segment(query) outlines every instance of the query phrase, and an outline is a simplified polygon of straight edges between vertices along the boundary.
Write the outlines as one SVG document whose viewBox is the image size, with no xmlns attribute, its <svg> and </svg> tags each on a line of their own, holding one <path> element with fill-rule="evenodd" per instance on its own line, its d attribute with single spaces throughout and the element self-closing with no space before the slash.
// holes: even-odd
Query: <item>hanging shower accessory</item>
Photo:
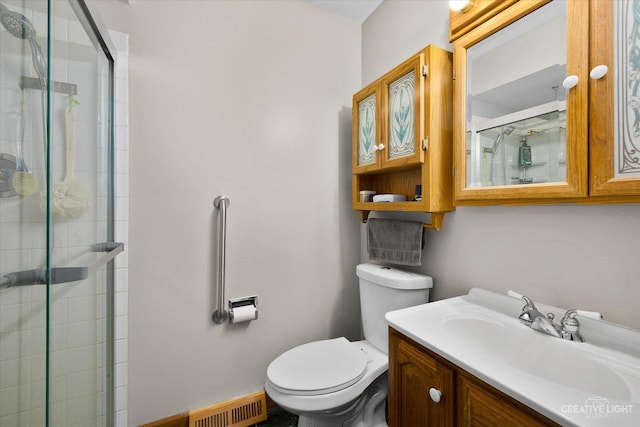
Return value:
<svg viewBox="0 0 640 427">
<path fill-rule="evenodd" d="M 24 93 L 23 91 L 20 110 L 16 116 L 16 144 L 17 162 L 15 171 L 11 179 L 11 185 L 16 193 L 21 196 L 29 196 L 35 192 L 37 188 L 36 179 L 27 166 L 24 159 L 25 117 L 25 106 Z"/>
<path fill-rule="evenodd" d="M 88 194 L 81 184 L 74 178 L 75 156 L 75 132 L 74 107 L 80 103 L 73 96 L 69 96 L 67 106 L 64 111 L 66 140 L 66 171 L 64 179 L 53 186 L 51 194 L 51 211 L 59 218 L 79 218 L 88 208 Z"/>
<path fill-rule="evenodd" d="M 32 56 L 32 62 L 37 78 L 22 76 L 19 83 L 20 90 L 33 89 L 41 91 L 42 127 L 45 153 L 47 149 L 48 143 L 46 128 L 47 87 L 51 93 L 63 93 L 71 96 L 77 94 L 77 86 L 73 84 L 52 81 L 47 83 L 47 61 L 40 45 L 37 40 L 37 33 L 33 24 L 28 18 L 17 12 L 9 10 L 6 6 L 0 3 L 0 24 L 13 36 L 19 39 L 25 40 L 29 43 Z M 17 157 L 5 153 L 0 154 L 0 197 L 27 196 L 35 192 L 37 185 L 35 178 L 24 162 L 22 149 L 23 149 L 22 132 L 18 132 L 17 151 Z M 19 120 L 25 118 L 19 116 Z"/>
</svg>

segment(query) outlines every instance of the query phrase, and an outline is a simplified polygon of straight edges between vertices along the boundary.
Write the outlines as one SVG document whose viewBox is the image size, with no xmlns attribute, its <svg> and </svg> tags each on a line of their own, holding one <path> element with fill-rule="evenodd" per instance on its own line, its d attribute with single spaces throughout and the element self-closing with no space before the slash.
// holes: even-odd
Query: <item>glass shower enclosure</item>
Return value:
<svg viewBox="0 0 640 427">
<path fill-rule="evenodd" d="M 113 105 L 114 51 L 106 33 L 83 0 L 0 0 L 0 191 L 0 426 L 111 426 L 113 420 L 113 259 L 124 247 L 114 242 Z"/>
</svg>

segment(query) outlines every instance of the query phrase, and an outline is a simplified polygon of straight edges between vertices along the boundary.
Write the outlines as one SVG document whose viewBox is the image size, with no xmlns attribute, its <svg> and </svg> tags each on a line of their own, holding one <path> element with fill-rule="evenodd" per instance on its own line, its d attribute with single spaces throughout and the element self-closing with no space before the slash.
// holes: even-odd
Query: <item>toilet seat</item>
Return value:
<svg viewBox="0 0 640 427">
<path fill-rule="evenodd" d="M 284 353 L 273 361 L 267 369 L 267 380 L 273 388 L 281 393 L 304 396 L 311 396 L 332 393 L 346 388 L 354 384 L 364 376 L 369 358 L 365 352 L 355 346 L 345 338 L 340 338 L 311 342 L 294 348 Z"/>
</svg>

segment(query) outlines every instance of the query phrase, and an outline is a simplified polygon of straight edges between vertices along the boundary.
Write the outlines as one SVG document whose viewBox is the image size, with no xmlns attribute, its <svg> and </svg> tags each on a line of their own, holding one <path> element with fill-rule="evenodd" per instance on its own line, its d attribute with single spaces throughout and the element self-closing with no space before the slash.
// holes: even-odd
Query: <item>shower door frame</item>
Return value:
<svg viewBox="0 0 640 427">
<path fill-rule="evenodd" d="M 67 0 L 95 47 L 101 51 L 108 63 L 108 98 L 109 106 L 107 114 L 107 136 L 108 168 L 109 178 L 107 182 L 107 242 L 113 242 L 115 237 L 115 154 L 115 63 L 117 51 L 97 10 L 84 0 Z M 115 293 L 114 286 L 115 276 L 113 259 L 106 264 L 106 282 L 107 288 L 106 315 L 106 341 L 107 345 L 105 362 L 106 368 L 106 385 L 105 417 L 107 426 L 114 426 L 115 404 L 114 370 L 115 366 L 114 346 L 115 342 L 115 302 L 114 297 Z M 47 402 L 47 412 L 49 407 L 49 402 Z"/>
<path fill-rule="evenodd" d="M 3 119 L 2 150 L 15 141 L 18 159 L 22 160 L 22 144 L 26 141 L 34 150 L 38 143 L 44 148 L 39 168 L 31 158 L 34 171 L 40 171 L 41 192 L 3 194 L 3 197 L 21 197 L 7 206 L 8 236 L 3 251 L 24 251 L 24 241 L 12 241 L 14 223 L 19 227 L 16 235 L 22 237 L 23 226 L 30 232 L 24 233 L 29 258 L 9 258 L 0 275 L 2 288 L 39 288 L 33 300 L 31 289 L 25 302 L 21 299 L 9 299 L 6 304 L 16 306 L 5 316 L 8 340 L 16 340 L 16 350 L 7 353 L 12 364 L 5 363 L 3 373 L 18 363 L 19 367 L 6 376 L 5 393 L 15 393 L 11 388 L 27 390 L 0 413 L 30 423 L 47 426 L 67 419 L 67 414 L 79 414 L 67 405 L 81 405 L 89 410 L 74 422 L 93 420 L 101 425 L 113 426 L 115 421 L 115 267 L 113 258 L 123 250 L 123 243 L 115 243 L 115 56 L 117 51 L 95 9 L 84 0 L 48 0 L 30 7 L 29 0 L 22 0 L 3 7 L 3 28 L 23 44 L 21 55 L 16 40 L 8 52 L 18 58 L 16 63 L 9 63 L 7 75 L 19 77 L 20 110 L 16 115 L 16 129 L 24 125 L 24 109 L 39 90 L 42 95 L 42 141 L 18 132 L 11 134 L 14 123 Z M 74 203 L 74 199 L 65 198 L 68 187 L 62 187 L 62 196 L 54 196 L 53 177 L 64 173 L 64 179 L 55 177 L 56 182 L 67 183 L 67 176 L 72 180 L 77 164 L 84 185 L 95 188 L 95 193 L 82 195 L 85 205 L 77 215 L 64 210 L 70 205 L 59 205 L 60 201 Z M 81 126 L 84 155 L 78 163 L 74 162 L 74 120 L 67 112 L 72 110 L 79 81 L 89 90 L 82 93 L 87 107 L 80 109 L 77 124 Z M 19 93 L 12 84 L 3 87 L 10 95 L 2 105 L 3 117 L 15 108 L 13 93 Z M 40 51 L 35 27 L 39 27 L 40 39 L 46 47 L 44 65 L 38 69 L 35 53 Z M 13 22 L 22 25 L 31 31 L 27 37 L 12 32 Z M 71 233 L 61 245 L 54 243 L 54 232 Z M 42 264 L 34 270 L 32 256 L 34 251 L 43 251 L 36 255 Z M 28 77 L 34 70 L 24 63 L 33 61 L 39 79 Z M 25 41 L 31 44 L 32 59 L 25 54 Z M 80 292 L 74 294 L 74 285 L 61 285 L 72 282 L 78 283 Z M 23 323 L 23 309 L 32 314 Z M 68 104 L 56 94 L 69 95 Z M 94 203 L 89 215 L 79 218 Z M 20 342 L 28 342 L 25 355 Z M 17 290 L 11 295 L 22 297 L 22 291 Z M 17 221 L 11 214 L 19 208 Z M 37 127 L 36 121 L 29 121 L 31 128 Z M 42 320 L 31 323 L 34 315 Z M 25 89 L 31 93 L 25 102 Z M 81 68 L 66 68 L 73 63 Z"/>
</svg>

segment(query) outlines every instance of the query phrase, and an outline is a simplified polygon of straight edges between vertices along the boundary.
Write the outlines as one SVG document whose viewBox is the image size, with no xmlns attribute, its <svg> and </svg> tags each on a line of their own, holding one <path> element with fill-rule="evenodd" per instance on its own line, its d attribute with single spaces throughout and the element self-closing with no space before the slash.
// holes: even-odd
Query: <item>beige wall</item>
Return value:
<svg viewBox="0 0 640 427">
<path fill-rule="evenodd" d="M 638 310 L 640 298 L 640 204 L 589 206 L 563 205 L 512 207 L 461 207 L 446 216 L 443 231 L 428 233 L 421 271 L 434 276 L 433 299 L 441 299 L 466 293 L 471 287 L 478 286 L 501 292 L 514 289 L 538 301 L 561 307 L 602 311 L 606 319 L 640 329 L 640 314 Z M 431 44 L 450 49 L 448 42 L 448 13 L 446 1 L 384 1 L 362 26 L 362 82 L 370 82 L 422 47 Z M 363 238 L 362 259 L 366 259 L 366 246 Z"/>
<path fill-rule="evenodd" d="M 355 340 L 360 336 L 358 295 L 355 268 L 359 256 L 358 217 L 350 208 L 350 168 L 351 96 L 360 86 L 360 26 L 301 2 L 183 1 L 132 1 L 130 5 L 107 2 L 100 5 L 106 26 L 130 32 L 130 191 L 128 404 L 130 426 L 262 389 L 268 363 L 283 351 L 304 342 L 343 335 Z M 215 325 L 211 320 L 215 276 L 214 241 L 216 214 L 211 202 L 220 194 L 229 196 L 227 239 L 227 298 L 259 295 L 260 320 L 238 325 Z"/>
</svg>

